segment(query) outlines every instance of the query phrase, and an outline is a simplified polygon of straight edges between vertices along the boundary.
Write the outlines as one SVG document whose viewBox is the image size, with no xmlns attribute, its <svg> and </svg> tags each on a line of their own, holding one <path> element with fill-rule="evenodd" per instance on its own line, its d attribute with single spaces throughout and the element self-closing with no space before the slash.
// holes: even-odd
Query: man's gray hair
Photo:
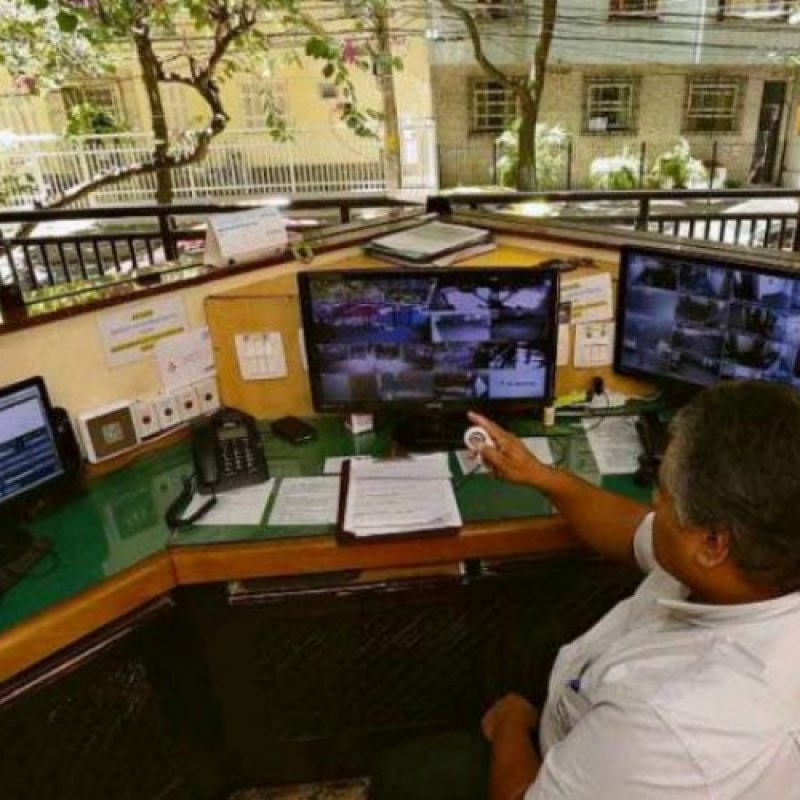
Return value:
<svg viewBox="0 0 800 800">
<path fill-rule="evenodd" d="M 800 589 L 800 393 L 788 386 L 755 381 L 724 382 L 705 390 L 675 416 L 671 428 L 672 437 L 661 471 L 661 483 L 672 499 L 679 524 L 730 533 L 731 559 L 752 583 L 784 592 Z"/>
</svg>

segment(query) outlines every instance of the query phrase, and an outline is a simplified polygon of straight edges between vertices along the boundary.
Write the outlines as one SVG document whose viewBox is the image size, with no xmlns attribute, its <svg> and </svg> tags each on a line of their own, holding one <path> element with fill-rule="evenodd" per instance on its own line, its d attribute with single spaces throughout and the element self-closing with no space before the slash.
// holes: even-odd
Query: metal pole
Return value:
<svg viewBox="0 0 800 800">
<path fill-rule="evenodd" d="M 636 223 L 636 230 L 647 231 L 649 222 L 650 198 L 648 197 L 642 197 L 639 201 L 639 211 Z"/>
<path fill-rule="evenodd" d="M 571 191 L 573 187 L 573 177 L 574 155 L 574 141 L 572 137 L 569 137 L 567 141 L 567 174 L 566 176 L 567 190 Z"/>
<path fill-rule="evenodd" d="M 642 140 L 640 147 L 639 181 L 638 189 L 643 189 L 644 187 L 646 164 L 647 146 L 646 141 Z"/>
<path fill-rule="evenodd" d="M 157 213 L 159 229 L 163 244 L 166 261 L 175 261 L 178 257 L 177 246 L 173 234 L 169 213 L 164 209 L 160 207 Z"/>
<path fill-rule="evenodd" d="M 717 166 L 718 158 L 718 140 L 713 140 L 712 147 L 711 166 L 709 172 L 708 187 L 710 192 L 714 190 L 714 178 Z"/>
</svg>

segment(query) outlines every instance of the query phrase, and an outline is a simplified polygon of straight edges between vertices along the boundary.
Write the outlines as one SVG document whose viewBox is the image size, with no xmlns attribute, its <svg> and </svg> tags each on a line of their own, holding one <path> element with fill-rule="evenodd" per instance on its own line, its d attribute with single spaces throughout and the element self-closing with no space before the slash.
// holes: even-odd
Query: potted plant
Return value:
<svg viewBox="0 0 800 800">
<path fill-rule="evenodd" d="M 628 190 L 637 188 L 639 180 L 641 162 L 639 158 L 631 153 L 625 148 L 621 154 L 609 157 L 602 157 L 594 159 L 590 166 L 590 180 L 592 187 L 609 190 Z"/>
<path fill-rule="evenodd" d="M 684 189 L 707 181 L 707 173 L 701 161 L 691 155 L 691 147 L 687 140 L 682 138 L 675 147 L 659 155 L 655 160 L 651 173 L 656 184 L 662 189 Z"/>
</svg>

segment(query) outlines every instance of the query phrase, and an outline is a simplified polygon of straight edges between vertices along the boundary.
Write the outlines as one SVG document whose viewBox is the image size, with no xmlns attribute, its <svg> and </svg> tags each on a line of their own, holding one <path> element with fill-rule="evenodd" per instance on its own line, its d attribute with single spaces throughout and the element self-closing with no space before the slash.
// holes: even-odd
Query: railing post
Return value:
<svg viewBox="0 0 800 800">
<path fill-rule="evenodd" d="M 492 184 L 495 186 L 499 186 L 498 175 L 498 160 L 499 152 L 497 140 L 495 139 L 492 143 Z"/>
<path fill-rule="evenodd" d="M 639 189 L 643 189 L 644 185 L 646 168 L 646 164 L 647 148 L 646 141 L 643 140 L 640 145 L 640 153 L 639 176 Z"/>
<path fill-rule="evenodd" d="M 709 171 L 708 185 L 709 191 L 713 191 L 714 187 L 714 178 L 716 169 L 718 152 L 718 141 L 714 140 L 712 144 L 711 164 Z"/>
<path fill-rule="evenodd" d="M 173 235 L 172 225 L 170 223 L 170 215 L 164 208 L 158 208 L 158 225 L 164 248 L 165 258 L 168 261 L 172 261 L 177 260 L 178 256 L 177 245 Z"/>
<path fill-rule="evenodd" d="M 795 216 L 794 220 L 795 222 L 795 226 L 793 235 L 792 240 L 792 252 L 800 252 L 800 210 Z"/>
<path fill-rule="evenodd" d="M 567 191 L 571 191 L 573 186 L 573 170 L 574 148 L 574 139 L 570 136 L 567 140 L 567 161 L 566 184 Z"/>
<path fill-rule="evenodd" d="M 650 197 L 641 197 L 639 200 L 639 210 L 636 222 L 636 230 L 647 231 L 648 229 L 650 214 Z"/>
</svg>

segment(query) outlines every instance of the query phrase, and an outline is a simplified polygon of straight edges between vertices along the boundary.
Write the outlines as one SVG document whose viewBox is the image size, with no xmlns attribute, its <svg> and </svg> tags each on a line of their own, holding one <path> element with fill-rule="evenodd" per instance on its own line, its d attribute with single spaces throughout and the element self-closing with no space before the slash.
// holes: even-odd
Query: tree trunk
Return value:
<svg viewBox="0 0 800 800">
<path fill-rule="evenodd" d="M 538 187 L 537 159 L 536 148 L 536 127 L 538 119 L 538 105 L 529 97 L 520 103 L 521 118 L 518 136 L 518 163 L 516 187 L 520 191 L 535 191 Z"/>
<path fill-rule="evenodd" d="M 165 163 L 168 157 L 169 141 L 169 132 L 162 99 L 159 88 L 157 56 L 154 51 L 149 29 L 144 27 L 134 33 L 134 38 L 137 54 L 150 111 L 152 131 L 154 138 L 154 156 L 157 164 Z M 156 170 L 156 201 L 160 204 L 171 204 L 173 199 L 173 184 L 171 171 L 168 167 Z"/>
<path fill-rule="evenodd" d="M 392 48 L 388 9 L 387 4 L 382 4 L 373 11 L 377 43 L 377 51 L 382 58 L 378 65 L 377 79 L 381 90 L 384 133 L 384 163 L 386 186 L 389 191 L 402 189 L 402 166 L 400 130 L 394 78 L 394 69 L 389 66 L 392 55 Z"/>
</svg>

